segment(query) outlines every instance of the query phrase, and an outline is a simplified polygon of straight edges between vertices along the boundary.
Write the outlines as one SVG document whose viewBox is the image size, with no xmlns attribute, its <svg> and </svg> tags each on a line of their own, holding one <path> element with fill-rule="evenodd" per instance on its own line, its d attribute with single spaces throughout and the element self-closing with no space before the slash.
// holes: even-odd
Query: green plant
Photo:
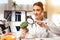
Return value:
<svg viewBox="0 0 60 40">
<path fill-rule="evenodd" d="M 25 21 L 20 24 L 20 28 L 25 29 L 23 28 L 27 28 L 28 24 L 28 23 L 29 22 Z"/>
</svg>

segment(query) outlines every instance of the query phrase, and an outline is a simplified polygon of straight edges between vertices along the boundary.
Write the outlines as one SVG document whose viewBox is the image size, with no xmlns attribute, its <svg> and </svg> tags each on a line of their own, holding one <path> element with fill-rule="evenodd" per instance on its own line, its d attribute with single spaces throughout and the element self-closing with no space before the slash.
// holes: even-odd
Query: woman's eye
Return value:
<svg viewBox="0 0 60 40">
<path fill-rule="evenodd" d="M 32 10 L 35 11 L 35 9 Z"/>
<path fill-rule="evenodd" d="M 38 8 L 37 11 L 40 11 Z"/>
</svg>

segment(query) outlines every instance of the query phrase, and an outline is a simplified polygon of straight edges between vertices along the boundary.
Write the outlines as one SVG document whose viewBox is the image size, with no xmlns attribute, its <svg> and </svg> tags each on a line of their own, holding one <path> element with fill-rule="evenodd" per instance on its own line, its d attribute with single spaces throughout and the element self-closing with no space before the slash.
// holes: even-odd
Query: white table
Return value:
<svg viewBox="0 0 60 40">
<path fill-rule="evenodd" d="M 60 40 L 60 37 L 56 37 L 52 38 L 32 38 L 30 39 L 31 38 L 21 39 L 22 40 Z"/>
</svg>

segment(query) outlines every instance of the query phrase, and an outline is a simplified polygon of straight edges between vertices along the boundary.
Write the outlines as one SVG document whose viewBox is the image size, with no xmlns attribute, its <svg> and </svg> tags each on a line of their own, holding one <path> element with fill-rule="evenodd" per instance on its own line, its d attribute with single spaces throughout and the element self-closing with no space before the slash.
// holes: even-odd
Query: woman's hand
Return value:
<svg viewBox="0 0 60 40">
<path fill-rule="evenodd" d="M 36 20 L 36 23 L 42 27 L 44 27 L 44 23 L 40 20 Z"/>
<path fill-rule="evenodd" d="M 22 29 L 21 31 L 20 38 L 25 38 L 26 35 L 28 31 L 28 29 Z"/>
<path fill-rule="evenodd" d="M 43 27 L 49 30 L 50 30 L 49 26 L 42 21 L 41 20 L 37 20 L 36 22 L 39 26 L 40 24 L 40 27 Z"/>
</svg>

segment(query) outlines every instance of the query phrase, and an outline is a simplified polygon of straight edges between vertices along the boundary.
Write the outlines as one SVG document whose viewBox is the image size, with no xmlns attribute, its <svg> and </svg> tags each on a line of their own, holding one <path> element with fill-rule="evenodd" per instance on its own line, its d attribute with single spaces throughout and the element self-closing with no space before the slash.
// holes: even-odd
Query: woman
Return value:
<svg viewBox="0 0 60 40">
<path fill-rule="evenodd" d="M 51 36 L 49 37 L 57 36 L 55 35 L 54 34 L 50 32 L 50 29 L 48 25 L 44 23 L 45 21 L 44 16 L 43 18 L 44 12 L 43 14 L 44 10 L 42 2 L 38 2 L 34 4 L 33 5 L 33 12 L 35 20 L 35 24 L 34 22 L 33 27 L 28 26 L 29 31 L 30 32 L 26 33 L 25 38 L 45 38 Z"/>
</svg>

